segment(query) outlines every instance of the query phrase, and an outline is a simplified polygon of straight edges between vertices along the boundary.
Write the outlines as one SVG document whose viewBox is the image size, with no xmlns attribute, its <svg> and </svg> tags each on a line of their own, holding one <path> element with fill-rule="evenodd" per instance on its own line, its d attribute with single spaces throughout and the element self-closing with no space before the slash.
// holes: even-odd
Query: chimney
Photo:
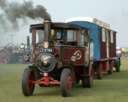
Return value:
<svg viewBox="0 0 128 102">
<path fill-rule="evenodd" d="M 51 30 L 51 20 L 47 19 L 45 19 L 44 22 L 44 27 L 45 39 L 43 40 L 48 41 L 48 38 L 50 34 Z"/>
<path fill-rule="evenodd" d="M 27 48 L 30 48 L 30 38 L 31 37 L 27 36 Z"/>
</svg>

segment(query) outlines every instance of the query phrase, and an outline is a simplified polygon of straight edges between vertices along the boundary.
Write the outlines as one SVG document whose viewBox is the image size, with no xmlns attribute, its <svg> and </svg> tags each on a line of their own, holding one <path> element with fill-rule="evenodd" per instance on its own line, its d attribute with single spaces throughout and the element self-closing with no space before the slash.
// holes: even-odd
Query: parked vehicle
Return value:
<svg viewBox="0 0 128 102">
<path fill-rule="evenodd" d="M 30 30 L 32 34 L 32 52 L 30 62 L 31 63 L 24 71 L 22 79 L 22 91 L 25 96 L 30 96 L 33 94 L 36 83 L 37 84 L 42 87 L 45 86 L 53 86 L 57 85 L 60 86 L 60 91 L 62 96 L 66 97 L 71 95 L 72 89 L 75 83 L 79 83 L 80 79 L 83 87 L 87 87 L 89 88 L 93 86 L 94 69 L 93 66 L 93 44 L 90 37 L 90 32 L 87 28 L 79 26 L 79 25 L 67 23 L 62 23 L 52 22 L 48 20 L 44 20 L 44 23 L 40 24 L 30 25 Z"/>
<path fill-rule="evenodd" d="M 71 24 L 75 24 L 76 25 L 84 28 L 89 30 L 90 31 L 89 35 L 90 33 L 90 39 L 91 39 L 94 46 L 93 53 L 94 53 L 93 60 L 93 67 L 95 68 L 95 72 L 97 76 L 98 79 L 101 79 L 103 75 L 103 73 L 107 73 L 110 74 L 114 71 L 113 70 L 115 66 L 117 73 L 119 70 L 120 64 L 119 64 L 120 62 L 120 56 L 117 57 L 119 58 L 117 58 L 116 54 L 116 31 L 112 30 L 109 24 L 106 23 L 102 21 L 95 18 L 81 17 L 75 17 L 77 18 L 72 18 L 65 21 Z M 119 59 L 119 60 L 118 60 L 116 59 Z"/>
</svg>

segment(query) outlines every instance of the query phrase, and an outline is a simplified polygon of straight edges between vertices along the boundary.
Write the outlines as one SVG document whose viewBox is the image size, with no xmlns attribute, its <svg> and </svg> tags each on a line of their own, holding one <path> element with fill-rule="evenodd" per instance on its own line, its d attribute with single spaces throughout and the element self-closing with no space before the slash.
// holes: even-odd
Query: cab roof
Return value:
<svg viewBox="0 0 128 102">
<path fill-rule="evenodd" d="M 79 26 L 74 24 L 66 23 L 58 22 L 54 22 L 56 23 L 51 23 L 51 28 L 56 29 L 77 29 L 75 30 L 79 29 L 81 29 L 83 28 Z M 33 24 L 35 25 L 30 25 L 30 30 L 35 29 L 33 28 L 38 29 L 44 29 L 44 24 Z M 85 29 L 84 27 L 83 29 Z"/>
<path fill-rule="evenodd" d="M 99 26 L 109 29 L 111 29 L 110 24 L 107 23 L 96 18 L 88 17 L 72 17 L 74 18 L 70 18 L 66 20 L 65 21 L 65 22 L 69 22 L 78 21 L 83 21 L 93 23 Z"/>
</svg>

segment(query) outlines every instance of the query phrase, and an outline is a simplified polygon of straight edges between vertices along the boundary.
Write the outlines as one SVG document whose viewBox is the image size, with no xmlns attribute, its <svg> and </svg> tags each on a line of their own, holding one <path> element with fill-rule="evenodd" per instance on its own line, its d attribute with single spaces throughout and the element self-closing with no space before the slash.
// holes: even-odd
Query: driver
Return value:
<svg viewBox="0 0 128 102">
<path fill-rule="evenodd" d="M 51 41 L 55 47 L 56 46 L 61 45 L 62 41 L 62 32 L 59 30 L 54 31 L 56 30 L 52 30 L 51 33 L 51 38 L 50 36 L 51 40 Z"/>
</svg>

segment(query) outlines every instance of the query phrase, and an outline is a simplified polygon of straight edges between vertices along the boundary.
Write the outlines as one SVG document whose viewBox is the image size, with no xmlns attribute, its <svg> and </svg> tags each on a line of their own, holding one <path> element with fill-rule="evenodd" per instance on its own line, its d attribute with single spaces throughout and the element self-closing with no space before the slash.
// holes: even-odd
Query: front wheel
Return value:
<svg viewBox="0 0 128 102">
<path fill-rule="evenodd" d="M 63 97 L 67 97 L 71 95 L 71 93 L 73 85 L 73 79 L 72 75 L 73 77 L 72 72 L 70 69 L 66 68 L 64 69 L 63 70 L 61 74 L 60 85 L 61 93 Z"/>
<path fill-rule="evenodd" d="M 28 68 L 27 67 L 24 71 L 22 79 L 22 91 L 25 97 L 26 96 L 31 96 L 33 93 L 35 86 L 35 84 L 31 82 L 35 80 L 35 75 L 32 69 Z"/>
</svg>

